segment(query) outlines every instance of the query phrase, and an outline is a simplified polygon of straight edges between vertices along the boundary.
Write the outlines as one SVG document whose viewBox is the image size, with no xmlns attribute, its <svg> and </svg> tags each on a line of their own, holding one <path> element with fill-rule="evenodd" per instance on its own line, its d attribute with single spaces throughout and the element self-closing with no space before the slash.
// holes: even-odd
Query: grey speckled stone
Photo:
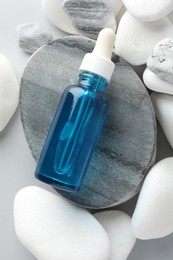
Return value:
<svg viewBox="0 0 173 260">
<path fill-rule="evenodd" d="M 110 28 L 114 30 L 116 30 L 116 24 L 115 15 L 113 10 L 106 0 L 89 0 L 91 1 L 86 0 L 65 0 L 61 3 L 66 13 L 68 14 L 72 21 L 73 25 L 78 31 L 80 34 L 96 39 L 98 34 L 102 28 Z"/>
<path fill-rule="evenodd" d="M 19 37 L 19 45 L 24 51 L 32 54 L 33 53 L 39 48 L 45 44 L 46 44 L 53 40 L 53 39 L 52 35 L 46 32 L 44 28 L 42 28 L 39 24 L 35 24 L 27 23 L 29 24 L 24 24 L 18 25 L 16 30 L 17 30 Z"/>
<path fill-rule="evenodd" d="M 147 65 L 150 70 L 161 78 L 173 83 L 173 39 L 171 38 L 166 38 L 159 42 L 154 48 L 151 55 L 149 56 L 147 61 Z"/>
<path fill-rule="evenodd" d="M 108 118 L 95 152 L 82 187 L 80 191 L 76 193 L 72 193 L 60 192 L 66 197 L 75 203 L 90 208 L 104 208 L 119 204 L 131 198 L 138 192 L 141 183 L 145 175 L 151 166 L 155 153 L 156 133 L 155 122 L 155 118 L 150 99 L 145 87 L 132 69 L 121 59 L 113 54 L 113 60 L 116 64 L 115 70 L 110 85 L 105 89 L 110 102 L 110 109 Z M 25 69 L 21 82 L 20 105 L 22 122 L 27 140 L 33 156 L 37 160 L 39 156 L 48 130 L 62 93 L 65 87 L 76 82 L 78 75 L 78 69 L 85 52 L 91 52 L 94 46 L 94 42 L 84 37 L 70 36 L 52 42 L 37 51 L 32 57 Z"/>
</svg>

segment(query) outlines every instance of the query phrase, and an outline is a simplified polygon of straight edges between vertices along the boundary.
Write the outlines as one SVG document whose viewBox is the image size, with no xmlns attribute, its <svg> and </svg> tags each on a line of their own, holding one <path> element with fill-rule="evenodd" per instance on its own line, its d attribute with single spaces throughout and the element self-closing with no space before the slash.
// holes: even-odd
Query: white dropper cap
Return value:
<svg viewBox="0 0 173 260">
<path fill-rule="evenodd" d="M 109 83 L 115 67 L 115 65 L 111 60 L 112 52 L 115 40 L 115 33 L 112 29 L 106 28 L 102 30 L 101 30 L 98 36 L 96 44 L 94 49 L 92 53 L 88 53 L 85 55 L 81 65 L 79 69 L 81 71 L 89 71 L 99 75 L 107 79 Z"/>
</svg>

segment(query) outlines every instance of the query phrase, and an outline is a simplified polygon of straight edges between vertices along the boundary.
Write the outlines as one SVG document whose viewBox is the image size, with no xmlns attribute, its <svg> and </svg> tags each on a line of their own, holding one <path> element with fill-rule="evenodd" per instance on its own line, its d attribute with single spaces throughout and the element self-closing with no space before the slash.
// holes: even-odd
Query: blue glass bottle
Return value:
<svg viewBox="0 0 173 260">
<path fill-rule="evenodd" d="M 115 65 L 106 56 L 112 57 L 111 56 L 113 46 L 114 34 L 111 29 L 104 29 L 99 35 L 95 49 L 92 54 L 86 54 L 80 68 L 81 74 L 80 72 L 78 84 L 67 87 L 64 92 L 56 112 L 42 151 L 35 173 L 36 178 L 57 188 L 68 191 L 76 191 L 80 188 L 86 173 L 101 131 L 107 116 L 108 110 L 108 102 L 104 92 L 106 86 L 112 74 Z M 100 45 L 103 44 L 109 47 L 109 52 L 101 50 Z"/>
<path fill-rule="evenodd" d="M 53 186 L 61 189 L 70 190 L 78 190 L 80 187 L 89 165 L 93 153 L 108 112 L 108 102 L 106 96 L 105 98 L 104 90 L 107 84 L 107 80 L 101 76 L 85 71 L 79 75 L 79 84 L 68 87 L 64 92 L 50 129 L 38 164 L 36 170 L 36 177 L 41 180 L 48 183 Z"/>
</svg>

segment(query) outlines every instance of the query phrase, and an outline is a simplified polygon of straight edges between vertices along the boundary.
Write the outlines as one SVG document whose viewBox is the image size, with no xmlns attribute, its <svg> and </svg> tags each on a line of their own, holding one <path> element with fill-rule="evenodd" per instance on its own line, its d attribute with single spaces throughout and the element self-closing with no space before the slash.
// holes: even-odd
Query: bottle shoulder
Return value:
<svg viewBox="0 0 173 260">
<path fill-rule="evenodd" d="M 95 91 L 86 87 L 86 88 L 83 86 L 77 85 L 79 84 L 76 84 L 68 86 L 65 90 L 66 94 L 68 93 L 75 97 L 81 98 L 83 97 L 87 97 L 91 99 L 99 99 L 106 103 L 108 103 L 108 100 L 106 95 L 105 92 L 103 92 Z"/>
</svg>

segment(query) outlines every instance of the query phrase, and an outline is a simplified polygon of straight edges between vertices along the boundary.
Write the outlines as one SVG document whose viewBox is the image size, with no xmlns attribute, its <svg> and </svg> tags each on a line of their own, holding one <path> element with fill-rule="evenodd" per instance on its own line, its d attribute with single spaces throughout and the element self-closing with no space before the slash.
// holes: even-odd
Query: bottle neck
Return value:
<svg viewBox="0 0 173 260">
<path fill-rule="evenodd" d="M 99 92 L 104 92 L 106 86 L 108 82 L 105 78 L 98 75 L 94 73 L 87 71 L 82 71 L 79 75 L 79 79 L 78 84 L 82 87 L 87 88 L 94 91 Z"/>
</svg>

